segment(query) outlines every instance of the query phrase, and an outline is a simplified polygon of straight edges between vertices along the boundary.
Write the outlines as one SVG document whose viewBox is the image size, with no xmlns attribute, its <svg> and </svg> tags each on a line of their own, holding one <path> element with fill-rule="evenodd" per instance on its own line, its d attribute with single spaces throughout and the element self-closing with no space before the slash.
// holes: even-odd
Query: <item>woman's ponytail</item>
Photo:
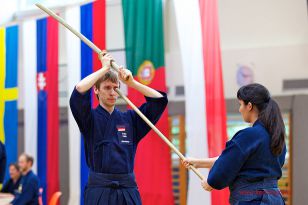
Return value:
<svg viewBox="0 0 308 205">
<path fill-rule="evenodd" d="M 256 106 L 259 112 L 258 120 L 263 124 L 269 133 L 271 137 L 271 145 L 270 145 L 272 153 L 277 156 L 281 154 L 284 148 L 285 144 L 285 127 L 280 109 L 276 101 L 272 99 L 268 90 L 262 85 L 254 83 L 256 84 L 251 84 L 244 86 L 239 89 L 237 93 L 237 97 L 239 100 L 243 100 L 246 105 L 250 102 L 254 106 Z"/>
</svg>

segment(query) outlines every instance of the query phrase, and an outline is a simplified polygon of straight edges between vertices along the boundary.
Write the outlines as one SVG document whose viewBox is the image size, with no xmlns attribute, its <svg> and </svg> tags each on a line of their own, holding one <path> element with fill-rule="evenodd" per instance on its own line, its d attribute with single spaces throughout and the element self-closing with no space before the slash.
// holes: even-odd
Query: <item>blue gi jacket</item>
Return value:
<svg viewBox="0 0 308 205">
<path fill-rule="evenodd" d="M 6 150 L 4 145 L 0 140 L 0 184 L 2 184 L 5 176 L 6 166 L 7 157 L 6 156 Z"/>
<path fill-rule="evenodd" d="M 150 127 L 132 110 L 122 112 L 115 108 L 111 114 L 99 105 L 94 109 L 91 108 L 91 92 L 89 91 L 84 94 L 79 93 L 75 88 L 70 99 L 70 105 L 72 113 L 84 138 L 84 145 L 87 164 L 90 169 L 90 174 L 103 173 L 104 175 L 94 176 L 97 177 L 108 176 L 108 181 L 112 176 L 117 179 L 125 178 L 134 181 L 134 176 L 131 176 L 134 169 L 134 162 L 137 146 L 141 139 L 150 131 Z M 120 204 L 125 203 L 130 204 L 130 198 L 133 198 L 133 204 L 137 204 L 141 203 L 139 194 L 137 188 L 127 187 L 120 187 L 114 188 L 106 187 L 105 183 L 101 185 L 99 190 L 93 191 L 94 189 L 89 183 L 86 192 L 91 195 L 85 199 L 86 204 Z M 162 93 L 163 97 L 159 98 L 152 98 L 146 97 L 146 102 L 139 109 L 154 125 L 159 119 L 165 109 L 168 102 L 166 94 Z M 124 188 L 128 191 L 127 197 L 122 198 L 125 195 Z M 119 176 L 120 173 L 127 176 Z M 103 179 L 100 181 L 106 181 L 107 179 Z M 96 201 L 95 198 L 101 198 Z M 124 202 L 117 200 L 124 200 Z"/>
<path fill-rule="evenodd" d="M 11 204 L 16 205 L 38 205 L 39 187 L 39 178 L 31 171 L 30 171 L 26 174 L 28 175 L 22 176 L 22 177 L 20 186 L 15 194 L 15 198 L 11 203 Z"/>
<path fill-rule="evenodd" d="M 275 156 L 271 153 L 270 146 L 270 136 L 269 134 L 261 122 L 257 120 L 252 127 L 247 128 L 237 132 L 231 140 L 227 142 L 225 149 L 215 163 L 209 173 L 207 181 L 209 185 L 216 189 L 222 189 L 229 186 L 232 196 L 232 191 L 238 189 L 238 185 L 237 181 L 241 181 L 241 187 L 248 185 L 252 190 L 251 184 L 260 182 L 265 180 L 267 185 L 267 178 L 273 186 L 272 188 L 278 188 L 272 181 L 273 179 L 277 181 L 281 177 L 282 173 L 281 169 L 285 160 L 286 146 L 280 156 Z M 254 188 L 258 189 L 262 189 L 259 184 Z"/>
<path fill-rule="evenodd" d="M 6 193 L 10 193 L 14 195 L 15 195 L 15 191 L 17 191 L 19 187 L 21 180 L 22 177 L 19 177 L 19 178 L 16 182 L 15 184 L 12 179 L 10 179 L 4 184 L 2 189 L 1 192 Z"/>
</svg>

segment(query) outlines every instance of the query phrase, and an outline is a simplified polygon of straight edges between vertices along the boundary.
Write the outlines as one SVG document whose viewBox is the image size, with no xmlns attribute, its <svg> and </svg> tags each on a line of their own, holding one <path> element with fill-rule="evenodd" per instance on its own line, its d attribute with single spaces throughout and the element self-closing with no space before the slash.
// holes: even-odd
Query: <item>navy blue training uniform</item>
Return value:
<svg viewBox="0 0 308 205">
<path fill-rule="evenodd" d="M 7 157 L 6 156 L 6 150 L 4 145 L 0 140 L 0 184 L 2 184 L 5 176 L 6 166 Z"/>
<path fill-rule="evenodd" d="M 39 178 L 31 171 L 29 171 L 26 175 L 22 176 L 21 182 L 19 187 L 17 191 L 15 193 L 15 198 L 11 203 L 11 204 L 16 205 L 38 205 L 39 187 Z"/>
<path fill-rule="evenodd" d="M 21 181 L 22 176 L 21 178 L 21 175 L 15 183 L 14 182 L 11 178 L 7 181 L 6 182 L 3 186 L 2 190 L 0 191 L 3 193 L 10 193 L 14 195 L 15 195 L 15 192 L 19 190 L 18 189 Z"/>
<path fill-rule="evenodd" d="M 94 109 L 91 108 L 91 94 L 90 90 L 84 94 L 79 93 L 75 88 L 70 99 L 70 105 L 72 113 L 84 138 L 85 153 L 87 164 L 90 169 L 88 181 L 84 194 L 86 205 L 126 205 L 141 204 L 141 200 L 135 180 L 134 172 L 134 160 L 137 146 L 141 139 L 150 131 L 150 127 L 132 110 L 122 112 L 115 108 L 111 114 L 99 105 Z M 146 97 L 146 102 L 139 109 L 152 123 L 156 123 L 162 114 L 168 102 L 166 94 L 162 93 L 163 97 L 159 98 L 154 98 Z"/>
<path fill-rule="evenodd" d="M 209 185 L 216 189 L 222 189 L 229 186 L 230 190 L 230 197 L 229 202 L 233 205 L 258 204 L 267 205 L 273 204 L 278 205 L 283 205 L 284 203 L 280 192 L 277 186 L 277 180 L 281 177 L 282 173 L 281 169 L 285 160 L 286 146 L 280 156 L 275 156 L 271 153 L 270 144 L 270 136 L 266 129 L 261 122 L 257 120 L 252 127 L 247 128 L 237 132 L 231 140 L 227 142 L 226 147 L 211 169 L 207 181 Z"/>
</svg>

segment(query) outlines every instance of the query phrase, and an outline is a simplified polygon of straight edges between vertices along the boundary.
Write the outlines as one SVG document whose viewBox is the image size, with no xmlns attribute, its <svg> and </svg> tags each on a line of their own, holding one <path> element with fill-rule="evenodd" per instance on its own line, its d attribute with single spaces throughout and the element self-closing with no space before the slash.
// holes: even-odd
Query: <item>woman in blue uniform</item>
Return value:
<svg viewBox="0 0 308 205">
<path fill-rule="evenodd" d="M 258 204 L 267 205 L 283 205 L 284 203 L 280 191 L 277 186 L 277 180 L 281 177 L 282 173 L 281 169 L 284 163 L 286 154 L 285 137 L 285 128 L 280 110 L 276 102 L 272 99 L 268 90 L 263 86 L 259 84 L 251 84 L 238 89 L 237 96 L 240 106 L 239 110 L 244 121 L 252 124 L 252 127 L 241 130 L 235 134 L 231 140 L 227 142 L 225 149 L 219 157 L 204 159 L 188 158 L 182 162 L 187 167 L 191 164 L 200 168 L 211 168 L 207 180 L 202 182 L 202 187 L 209 192 L 213 189 L 222 189 L 229 186 L 230 192 L 229 202 L 233 205 Z"/>
<path fill-rule="evenodd" d="M 6 165 L 7 158 L 6 155 L 6 150 L 4 144 L 3 145 L 2 141 L 0 141 L 0 188 L 2 187 L 2 183 L 3 183 L 5 177 Z"/>
<path fill-rule="evenodd" d="M 21 172 L 18 164 L 17 163 L 13 163 L 9 165 L 9 170 L 10 178 L 3 186 L 3 187 L 1 191 L 3 193 L 9 193 L 14 195 L 16 190 L 18 190 L 19 184 L 20 186 L 21 178 Z"/>
<path fill-rule="evenodd" d="M 84 195 L 86 205 L 140 205 L 141 201 L 134 175 L 134 160 L 137 146 L 140 141 L 150 130 L 149 126 L 133 111 L 122 112 L 115 108 L 115 104 L 118 96 L 114 89 L 119 88 L 119 79 L 128 86 L 137 90 L 145 96 L 146 102 L 139 109 L 151 122 L 155 123 L 158 121 L 166 106 L 168 101 L 165 93 L 161 93 L 146 86 L 141 84 L 133 79 L 131 72 L 121 67 L 119 75 L 110 69 L 111 56 L 108 54 L 101 58 L 102 64 L 102 68 L 86 77 L 77 84 L 70 98 L 70 104 L 71 110 L 84 139 L 85 154 L 87 163 L 90 171 Z M 94 109 L 91 108 L 91 90 L 92 86 L 100 104 Z"/>
</svg>

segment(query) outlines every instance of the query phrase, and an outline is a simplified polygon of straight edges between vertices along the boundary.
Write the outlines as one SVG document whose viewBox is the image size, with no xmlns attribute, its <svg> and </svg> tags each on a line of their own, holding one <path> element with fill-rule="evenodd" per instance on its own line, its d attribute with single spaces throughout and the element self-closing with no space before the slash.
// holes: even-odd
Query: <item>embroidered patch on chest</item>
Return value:
<svg viewBox="0 0 308 205">
<path fill-rule="evenodd" d="M 118 133 L 119 132 L 125 132 L 126 130 L 125 126 L 117 126 Z"/>
<path fill-rule="evenodd" d="M 124 125 L 118 125 L 117 128 L 117 133 L 120 145 L 121 144 L 125 144 L 130 145 L 132 142 L 131 136 L 129 135 L 127 127 Z"/>
</svg>

